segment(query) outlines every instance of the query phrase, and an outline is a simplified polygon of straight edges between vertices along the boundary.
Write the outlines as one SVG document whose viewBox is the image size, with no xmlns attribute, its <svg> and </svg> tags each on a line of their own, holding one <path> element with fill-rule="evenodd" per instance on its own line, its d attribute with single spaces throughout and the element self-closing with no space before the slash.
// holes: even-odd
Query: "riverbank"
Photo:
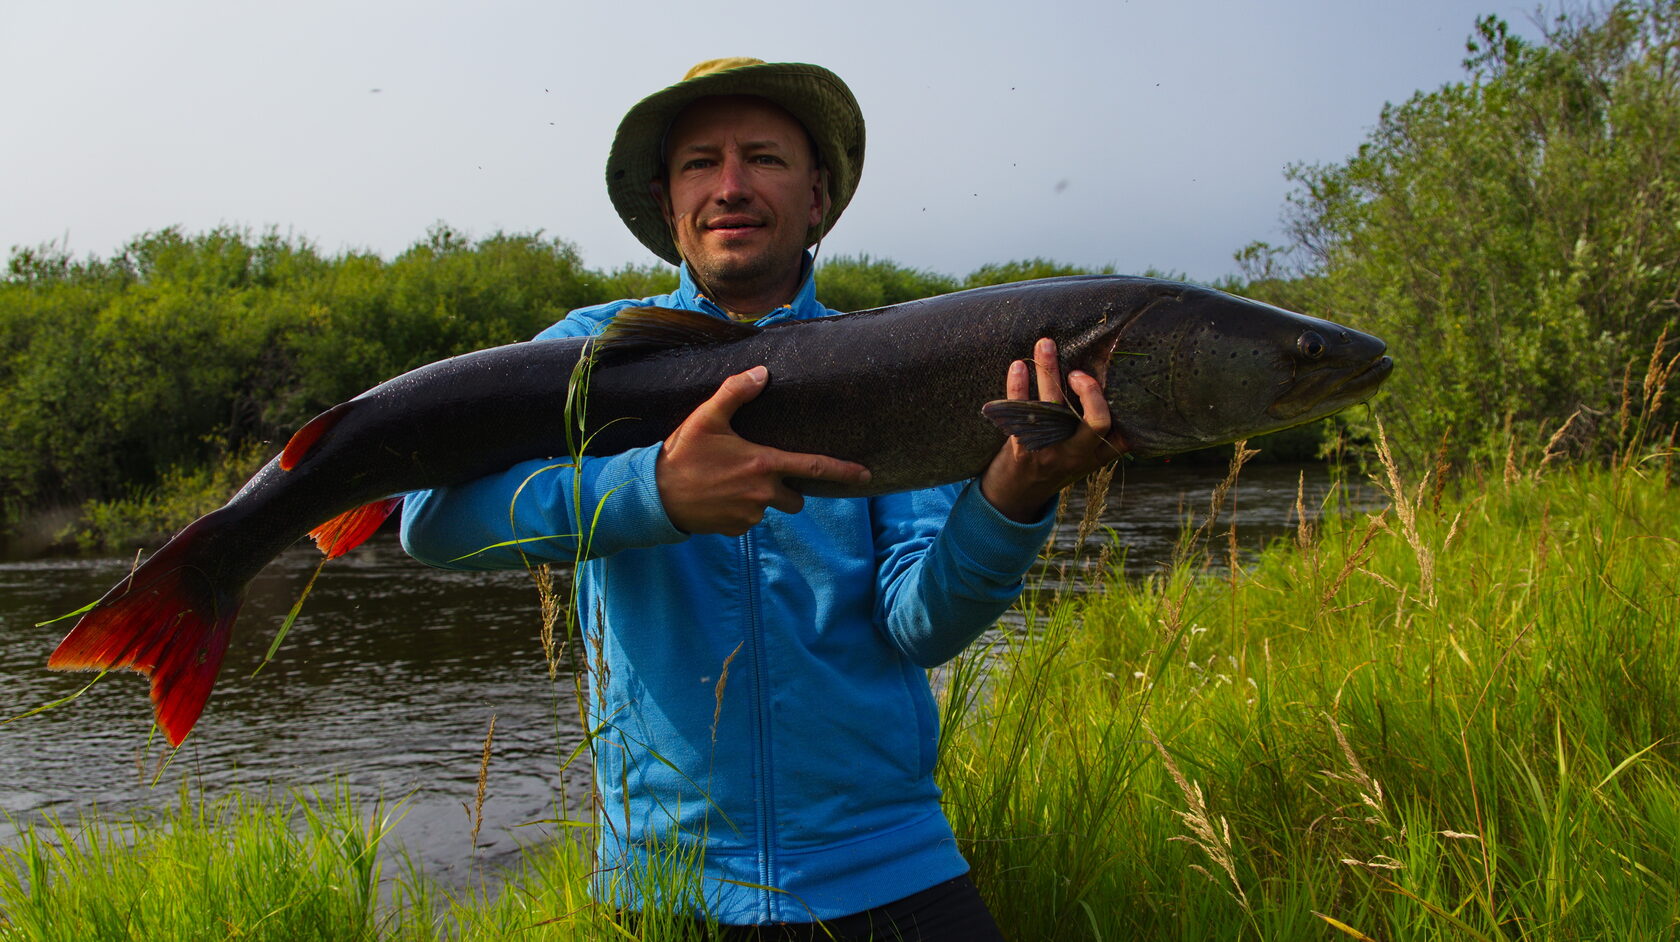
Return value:
<svg viewBox="0 0 1680 942">
<path fill-rule="evenodd" d="M 1389 483 L 1391 508 L 1308 525 L 1234 574 L 1203 568 L 1228 548 L 1228 515 L 1212 525 L 1177 568 L 1136 582 L 1112 578 L 1112 565 L 1089 571 L 1100 592 L 1056 594 L 1048 581 L 1024 607 L 1027 630 L 999 642 L 983 675 L 977 654 L 942 675 L 948 701 L 940 770 L 948 808 L 984 892 L 1011 939 L 1214 938 L 1660 938 L 1680 916 L 1680 772 L 1674 740 L 1680 732 L 1680 498 L 1672 455 L 1612 471 L 1534 467 L 1467 482 L 1460 497 L 1428 480 Z M 212 815 L 201 839 L 170 845 L 180 821 L 133 829 L 121 840 L 92 840 L 104 825 L 38 826 L 0 852 L 0 939 L 86 938 L 146 922 L 150 937 L 190 937 L 212 924 L 242 937 L 309 938 L 357 924 L 377 938 L 603 938 L 613 931 L 583 899 L 587 868 L 575 845 L 533 840 L 497 891 L 445 891 L 423 874 L 384 872 L 385 903 L 366 869 L 335 869 L 353 833 L 378 836 L 377 816 L 364 805 L 321 833 L 285 800 L 255 806 L 268 840 L 233 840 Z M 269 849 L 292 831 L 302 834 L 300 877 L 227 891 L 180 860 L 215 860 L 230 872 L 267 866 Z M 327 894 L 367 915 L 319 917 L 303 901 Z M 96 848 L 85 859 L 57 854 L 53 845 L 73 838 Z M 644 938 L 674 937 L 649 924 Z"/>
</svg>

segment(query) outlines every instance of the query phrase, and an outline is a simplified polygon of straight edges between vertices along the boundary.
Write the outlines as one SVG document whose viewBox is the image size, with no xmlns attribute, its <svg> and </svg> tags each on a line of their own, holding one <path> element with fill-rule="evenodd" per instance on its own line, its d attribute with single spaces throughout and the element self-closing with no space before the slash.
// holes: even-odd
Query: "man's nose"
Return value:
<svg viewBox="0 0 1680 942">
<path fill-rule="evenodd" d="M 748 201 L 751 197 L 751 189 L 747 174 L 747 165 L 739 155 L 726 155 L 723 159 L 718 179 L 718 198 L 720 202 L 732 204 Z"/>
</svg>

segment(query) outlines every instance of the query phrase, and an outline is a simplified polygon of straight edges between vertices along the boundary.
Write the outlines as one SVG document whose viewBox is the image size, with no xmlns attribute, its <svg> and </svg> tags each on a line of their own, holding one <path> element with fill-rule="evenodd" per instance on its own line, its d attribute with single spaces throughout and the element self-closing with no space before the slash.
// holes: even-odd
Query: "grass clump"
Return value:
<svg viewBox="0 0 1680 942">
<path fill-rule="evenodd" d="M 183 788 L 178 808 L 158 818 L 135 817 L 124 823 L 84 817 L 75 826 L 53 818 L 22 831 L 12 846 L 0 848 L 0 940 L 199 939 L 347 940 L 394 937 L 380 914 L 381 870 L 379 850 L 392 822 L 382 806 L 365 819 L 342 792 L 327 801 L 299 797 L 289 803 L 236 795 L 216 803 L 196 799 Z"/>
<path fill-rule="evenodd" d="M 459 891 L 449 891 L 413 866 L 387 838 L 398 814 L 381 802 L 361 808 L 342 787 L 328 800 L 307 794 L 281 798 L 235 794 L 208 802 L 183 787 L 177 806 L 167 813 L 120 819 L 88 814 L 72 824 L 50 817 L 29 826 L 0 851 L 0 942 L 84 942 L 88 940 L 340 940 L 594 942 L 611 938 L 679 941 L 707 939 L 708 926 L 665 904 L 631 918 L 591 899 L 591 881 L 601 881 L 614 899 L 629 889 L 596 871 L 589 848 L 592 829 L 578 825 L 526 848 L 514 869 Z M 668 901 L 695 900 L 699 867 L 679 854 L 660 856 L 633 895 Z M 386 874 L 393 859 L 400 873 Z"/>
<path fill-rule="evenodd" d="M 949 810 L 979 884 L 1010 939 L 1208 938 L 1575 939 L 1668 937 L 1680 926 L 1680 574 L 1680 499 L 1665 455 L 1599 468 L 1508 469 L 1496 480 L 1471 480 L 1458 497 L 1429 478 L 1404 482 L 1385 446 L 1376 480 L 1388 493 L 1387 509 L 1360 517 L 1333 517 L 1264 552 L 1254 567 L 1214 572 L 1204 561 L 1225 554 L 1223 534 L 1205 534 L 1171 570 L 1039 607 L 1028 636 L 1008 642 L 977 698 L 954 683 L 941 775 Z"/>
</svg>

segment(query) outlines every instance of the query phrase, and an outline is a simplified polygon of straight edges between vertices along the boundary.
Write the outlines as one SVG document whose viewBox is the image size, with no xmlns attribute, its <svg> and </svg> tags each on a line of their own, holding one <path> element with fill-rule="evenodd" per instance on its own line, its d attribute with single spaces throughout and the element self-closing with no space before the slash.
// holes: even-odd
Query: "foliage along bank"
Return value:
<svg viewBox="0 0 1680 942">
<path fill-rule="evenodd" d="M 1502 461 L 1513 444 L 1536 455 L 1542 447 L 1600 459 L 1616 452 L 1639 422 L 1669 430 L 1680 417 L 1680 405 L 1640 396 L 1645 360 L 1666 330 L 1672 358 L 1680 320 L 1680 1 L 1640 0 L 1565 12 L 1542 27 L 1538 40 L 1524 40 L 1494 16 L 1480 18 L 1467 44 L 1466 79 L 1383 108 L 1377 125 L 1354 155 L 1341 162 L 1288 168 L 1296 187 L 1285 212 L 1284 244 L 1253 243 L 1238 256 L 1251 283 L 1265 282 L 1280 302 L 1351 323 L 1389 339 L 1399 365 L 1384 395 L 1382 412 L 1402 454 L 1428 455 L 1442 440 L 1450 458 Z"/>
</svg>

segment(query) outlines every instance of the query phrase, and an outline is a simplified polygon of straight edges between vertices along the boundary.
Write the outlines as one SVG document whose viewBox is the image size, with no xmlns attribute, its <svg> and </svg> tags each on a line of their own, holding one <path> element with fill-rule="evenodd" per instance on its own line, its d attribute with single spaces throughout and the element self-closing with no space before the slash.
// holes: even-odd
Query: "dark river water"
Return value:
<svg viewBox="0 0 1680 942">
<path fill-rule="evenodd" d="M 394 836 L 428 874 L 457 887 L 516 859 L 519 846 L 541 840 L 567 811 L 577 816 L 587 790 L 587 758 L 561 768 L 580 738 L 570 675 L 550 682 L 540 641 L 537 593 L 527 572 L 457 573 L 426 568 L 406 558 L 392 536 L 383 535 L 325 568 L 277 655 L 255 678 L 252 673 L 319 559 L 312 548 L 300 545 L 282 556 L 252 584 L 218 683 L 200 722 L 160 776 L 157 765 L 169 755 L 161 736 L 153 737 L 145 681 L 139 674 L 113 672 L 73 703 L 0 726 L 0 845 L 47 812 L 71 822 L 83 811 L 110 815 L 176 805 L 182 781 L 211 799 L 229 792 L 331 791 L 341 782 L 369 809 L 373 798 L 401 801 Z M 44 660 L 71 623 L 36 626 L 96 599 L 127 570 L 132 560 L 111 558 L 0 563 L 0 721 L 75 692 L 94 675 L 49 673 Z M 1170 466 L 1126 469 L 1114 479 L 1104 520 L 1126 550 L 1128 574 L 1144 574 L 1169 556 L 1188 513 L 1203 514 L 1222 469 Z M 1236 491 L 1239 539 L 1247 552 L 1293 530 L 1297 475 L 1305 469 L 1310 513 L 1330 487 L 1327 472 L 1319 466 L 1250 465 Z M 476 847 L 471 816 L 486 733 L 494 716 L 496 726 Z M 1071 546 L 1080 508 L 1068 507 L 1059 543 Z"/>
</svg>

